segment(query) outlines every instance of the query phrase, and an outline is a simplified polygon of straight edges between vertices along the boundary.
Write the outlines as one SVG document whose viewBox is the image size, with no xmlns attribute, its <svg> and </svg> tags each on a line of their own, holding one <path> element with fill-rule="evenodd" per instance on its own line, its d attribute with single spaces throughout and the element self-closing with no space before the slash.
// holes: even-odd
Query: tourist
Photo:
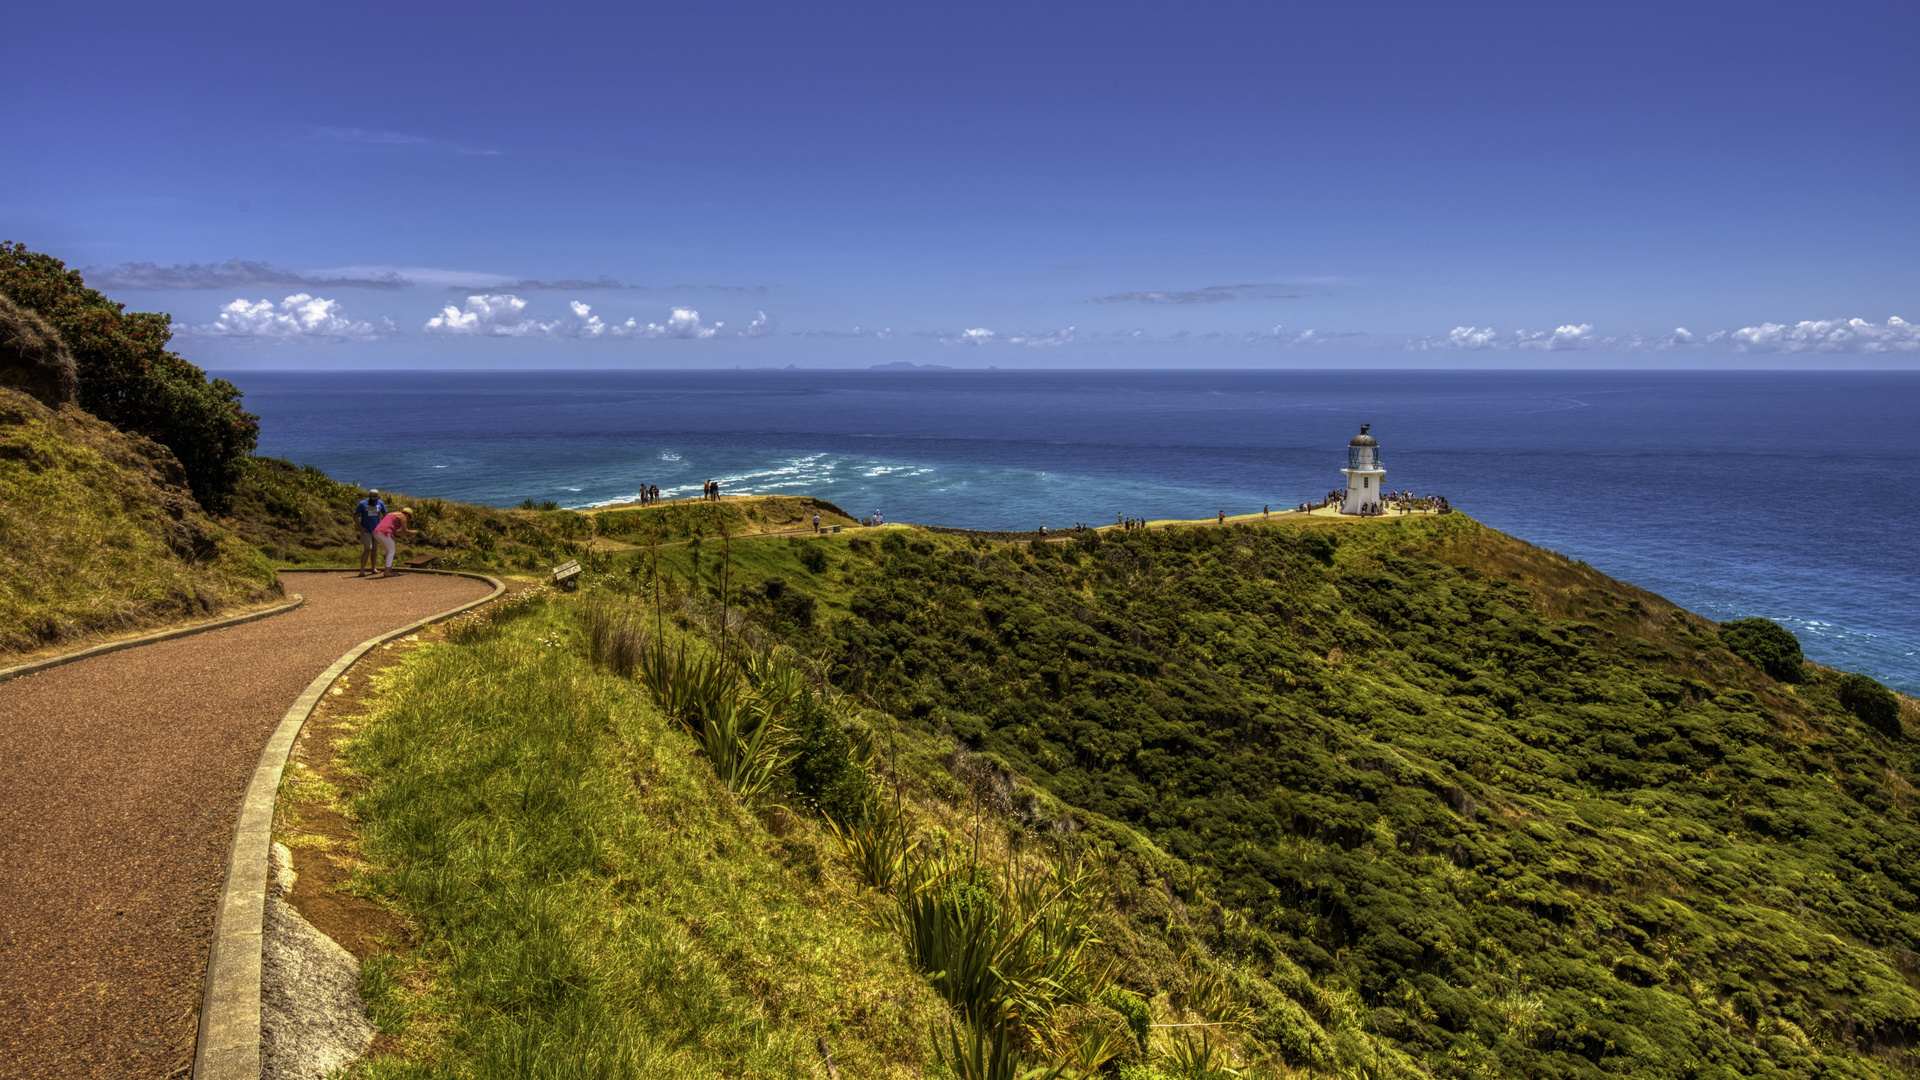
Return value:
<svg viewBox="0 0 1920 1080">
<path fill-rule="evenodd" d="M 376 576 L 393 577 L 398 576 L 392 569 L 395 552 L 395 534 L 418 535 L 417 531 L 410 528 L 411 510 L 405 508 L 386 515 L 376 526 L 372 532 L 385 549 L 385 571 Z"/>
<path fill-rule="evenodd" d="M 1223 525 L 1225 518 L 1224 510 L 1220 510 L 1217 515 L 1217 523 Z"/>
<path fill-rule="evenodd" d="M 820 516 L 818 512 L 815 512 L 812 517 L 813 532 L 818 535 L 821 531 Z"/>
<path fill-rule="evenodd" d="M 361 548 L 359 571 L 357 575 L 362 577 L 377 570 L 374 531 L 388 511 L 378 490 L 369 488 L 366 496 L 355 505 L 354 510 L 360 532 Z"/>
</svg>

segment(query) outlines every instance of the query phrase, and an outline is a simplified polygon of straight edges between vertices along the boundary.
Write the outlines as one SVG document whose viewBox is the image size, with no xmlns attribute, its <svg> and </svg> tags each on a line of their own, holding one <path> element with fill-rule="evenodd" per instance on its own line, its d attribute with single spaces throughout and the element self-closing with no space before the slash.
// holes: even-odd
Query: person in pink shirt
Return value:
<svg viewBox="0 0 1920 1080">
<path fill-rule="evenodd" d="M 385 553 L 385 568 L 380 577 L 398 577 L 391 568 L 395 554 L 395 534 L 418 535 L 418 531 L 410 529 L 411 510 L 404 508 L 385 516 L 373 530 L 374 537 L 383 546 Z"/>
</svg>

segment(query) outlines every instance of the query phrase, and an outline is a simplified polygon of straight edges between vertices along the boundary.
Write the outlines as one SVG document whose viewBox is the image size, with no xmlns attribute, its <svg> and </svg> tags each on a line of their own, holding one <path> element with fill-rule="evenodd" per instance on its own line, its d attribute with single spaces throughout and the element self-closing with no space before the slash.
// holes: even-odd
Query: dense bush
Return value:
<svg viewBox="0 0 1920 1080">
<path fill-rule="evenodd" d="M 194 495 L 208 510 L 223 511 L 259 434 L 258 418 L 240 409 L 241 391 L 222 379 L 209 380 L 203 371 L 165 348 L 173 332 L 167 314 L 130 312 L 84 284 L 80 275 L 59 261 L 15 243 L 0 243 L 0 292 L 42 316 L 58 332 L 72 354 L 79 378 L 78 405 L 101 419 L 166 445 L 182 463 Z"/>
<path fill-rule="evenodd" d="M 798 793 L 813 800 L 822 813 L 840 823 L 854 822 L 867 808 L 872 796 L 872 781 L 856 760 L 853 743 L 836 716 L 814 693 L 802 693 L 791 724 L 793 736 L 791 774 Z"/>
<path fill-rule="evenodd" d="M 1769 620 L 1757 617 L 1738 620 L 1721 624 L 1721 641 L 1728 649 L 1778 681 L 1792 683 L 1803 680 L 1803 655 L 1797 638 L 1788 630 Z"/>
<path fill-rule="evenodd" d="M 1898 738 L 1901 734 L 1898 700 L 1892 691 L 1866 675 L 1847 673 L 1840 676 L 1836 690 L 1840 702 L 1866 724 L 1890 738 Z"/>
<path fill-rule="evenodd" d="M 1591 573 L 1460 520 L 1345 525 L 1334 544 L 1313 527 L 1194 528 L 1104 535 L 1100 544 L 1042 548 L 900 534 L 844 546 L 845 601 L 793 644 L 828 657 L 836 684 L 932 731 L 943 725 L 1062 801 L 1092 830 L 1120 821 L 1192 869 L 1171 895 L 1133 894 L 1140 935 L 1174 935 L 1188 912 L 1220 904 L 1240 922 L 1197 932 L 1317 1014 L 1334 1007 L 1298 986 L 1295 963 L 1348 994 L 1382 1034 L 1440 1076 L 1910 1075 L 1920 1034 L 1920 992 L 1908 981 L 1920 949 L 1920 826 L 1908 798 L 1920 761 L 1889 753 L 1850 718 L 1818 711 L 1824 691 L 1788 696 L 1714 647 L 1760 640 L 1763 659 L 1798 658 L 1790 633 L 1742 622 L 1723 631 Z M 1581 616 L 1549 615 L 1571 592 L 1527 579 L 1535 571 L 1579 576 Z M 1277 993 L 1257 1029 L 1275 1047 L 1297 1043 Z"/>
</svg>

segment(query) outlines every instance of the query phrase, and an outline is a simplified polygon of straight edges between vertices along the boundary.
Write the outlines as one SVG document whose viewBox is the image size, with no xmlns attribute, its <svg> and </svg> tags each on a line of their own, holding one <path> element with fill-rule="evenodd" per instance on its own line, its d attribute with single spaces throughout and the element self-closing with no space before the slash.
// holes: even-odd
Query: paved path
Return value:
<svg viewBox="0 0 1920 1080">
<path fill-rule="evenodd" d="M 9 1077 L 184 1077 L 188 1075 L 216 899 L 241 795 L 270 733 L 305 686 L 361 641 L 486 595 L 489 586 L 470 579 L 432 574 L 365 580 L 348 574 L 289 574 L 284 584 L 309 602 L 293 612 L 242 625 L 113 653 L 0 684 L 0 1019 L 0 1074 Z"/>
</svg>

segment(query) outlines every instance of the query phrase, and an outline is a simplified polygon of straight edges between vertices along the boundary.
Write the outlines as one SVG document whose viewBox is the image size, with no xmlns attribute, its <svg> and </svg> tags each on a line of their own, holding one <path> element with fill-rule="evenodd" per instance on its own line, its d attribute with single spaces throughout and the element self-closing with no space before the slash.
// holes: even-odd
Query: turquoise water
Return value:
<svg viewBox="0 0 1920 1080">
<path fill-rule="evenodd" d="M 263 419 L 262 453 L 316 465 L 349 482 L 498 505 L 550 499 L 571 507 L 629 498 L 643 482 L 683 495 L 716 478 L 731 492 L 800 492 L 831 499 L 852 514 L 984 530 L 1112 522 L 1115 516 L 1192 518 L 1291 506 L 1341 486 L 1346 443 L 1364 421 L 1380 439 L 1389 488 L 1441 494 L 1490 525 L 1571 556 L 1715 619 L 1764 614 L 1793 628 L 1811 657 L 1920 693 L 1920 374 L 1768 372 L 690 372 L 542 372 L 228 373 Z"/>
</svg>

